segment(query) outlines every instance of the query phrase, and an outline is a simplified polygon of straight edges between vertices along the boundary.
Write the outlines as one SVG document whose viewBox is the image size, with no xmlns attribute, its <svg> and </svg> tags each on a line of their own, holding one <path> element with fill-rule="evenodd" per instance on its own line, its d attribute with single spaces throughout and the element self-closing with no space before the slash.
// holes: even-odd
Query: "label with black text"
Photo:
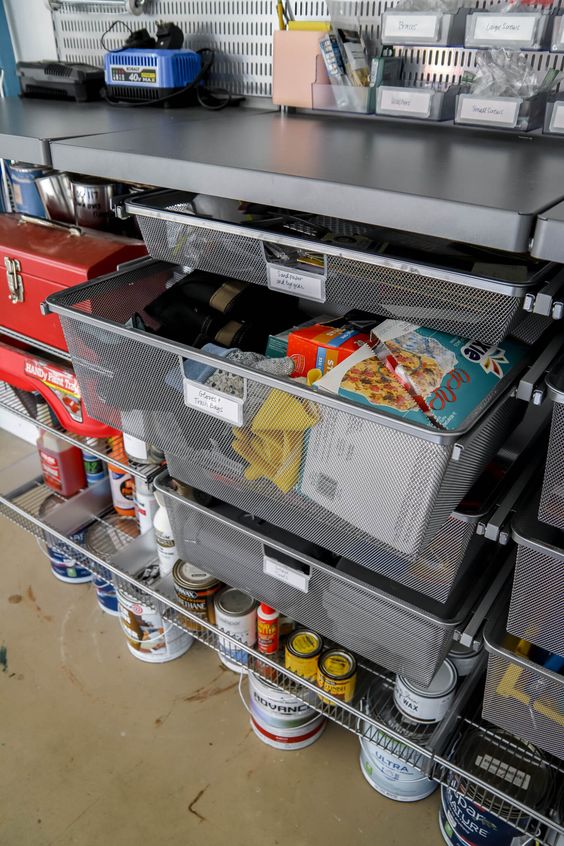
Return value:
<svg viewBox="0 0 564 846">
<path fill-rule="evenodd" d="M 296 270 L 268 264 L 268 287 L 272 290 L 280 291 L 304 298 L 321 302 L 325 302 L 325 277 L 317 274 L 304 273 Z"/>
<path fill-rule="evenodd" d="M 216 417 L 236 426 L 243 426 L 243 399 L 236 397 L 232 397 L 210 390 L 200 384 L 184 379 L 184 398 L 186 405 L 211 416 Z"/>
<path fill-rule="evenodd" d="M 298 571 L 264 554 L 263 561 L 263 572 L 268 575 L 299 590 L 304 593 L 308 593 L 309 581 L 309 575 L 305 573 Z"/>
</svg>

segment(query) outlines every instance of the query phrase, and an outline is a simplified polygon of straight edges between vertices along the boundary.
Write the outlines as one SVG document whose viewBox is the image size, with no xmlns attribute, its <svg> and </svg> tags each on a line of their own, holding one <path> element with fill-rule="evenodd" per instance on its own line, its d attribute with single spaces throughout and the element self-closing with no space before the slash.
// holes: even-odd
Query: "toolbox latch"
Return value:
<svg viewBox="0 0 564 846">
<path fill-rule="evenodd" d="M 20 303 L 24 301 L 24 288 L 21 273 L 21 266 L 19 260 L 5 257 L 4 262 L 6 269 L 7 280 L 9 291 L 9 298 L 12 303 Z"/>
</svg>

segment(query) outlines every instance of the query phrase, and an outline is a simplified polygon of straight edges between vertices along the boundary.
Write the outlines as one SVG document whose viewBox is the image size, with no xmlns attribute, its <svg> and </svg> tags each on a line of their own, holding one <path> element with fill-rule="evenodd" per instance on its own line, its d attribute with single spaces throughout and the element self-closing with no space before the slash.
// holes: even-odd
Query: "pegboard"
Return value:
<svg viewBox="0 0 564 846">
<path fill-rule="evenodd" d="M 186 34 L 185 45 L 194 49 L 211 46 L 216 52 L 212 81 L 236 93 L 250 96 L 269 97 L 271 93 L 272 65 L 272 35 L 276 25 L 275 0 L 152 0 L 148 1 L 148 11 L 138 16 L 117 12 L 115 6 L 97 5 L 77 7 L 68 6 L 52 12 L 58 55 L 61 60 L 82 61 L 102 65 L 104 50 L 101 43 L 102 35 L 117 18 L 133 29 L 145 26 L 153 35 L 159 20 L 175 21 Z M 410 84 L 429 82 L 447 84 L 459 81 L 463 72 L 475 66 L 477 51 L 463 48 L 398 48 L 397 52 L 406 59 L 406 78 Z M 381 16 L 386 9 L 395 6 L 399 0 L 346 0 L 339 2 L 320 0 L 290 0 L 290 6 L 296 19 L 324 19 L 338 7 L 346 15 L 355 19 L 375 37 L 379 37 Z M 535 69 L 543 71 L 553 68 L 564 71 L 564 56 L 547 52 L 530 52 L 525 54 Z M 105 37 L 105 42 L 109 49 L 118 49 L 127 37 L 127 29 L 121 26 Z M 475 8 L 486 8 L 498 5 L 502 0 L 468 0 L 462 4 Z M 560 8 L 564 0 L 553 0 L 552 9 Z"/>
</svg>

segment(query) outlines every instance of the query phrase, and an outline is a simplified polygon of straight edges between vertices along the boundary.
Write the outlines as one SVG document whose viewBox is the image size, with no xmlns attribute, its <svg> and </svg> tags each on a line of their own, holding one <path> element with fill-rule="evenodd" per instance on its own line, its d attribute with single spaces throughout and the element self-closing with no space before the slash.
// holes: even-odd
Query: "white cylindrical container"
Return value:
<svg viewBox="0 0 564 846">
<path fill-rule="evenodd" d="M 483 643 L 481 643 L 477 649 L 463 646 L 455 641 L 452 645 L 447 657 L 452 663 L 457 671 L 458 679 L 466 678 L 474 669 L 479 662 L 483 651 Z"/>
<path fill-rule="evenodd" d="M 123 439 L 124 449 L 129 459 L 139 464 L 160 464 L 164 459 L 164 454 L 155 447 L 138 438 L 123 432 Z"/>
<path fill-rule="evenodd" d="M 98 605 L 103 612 L 113 616 L 119 616 L 119 611 L 118 600 L 116 591 L 111 581 L 101 576 L 95 575 L 92 580 L 95 588 Z"/>
<path fill-rule="evenodd" d="M 227 587 L 217 594 L 214 601 L 216 622 L 217 627 L 246 645 L 253 647 L 256 643 L 257 633 L 256 600 L 236 588 Z M 246 672 L 246 668 L 247 658 L 247 653 L 243 650 L 238 648 L 228 640 L 220 637 L 219 641 L 220 649 L 219 657 L 223 664 L 235 672 L 242 673 Z"/>
<path fill-rule="evenodd" d="M 429 779 L 399 757 L 364 738 L 360 738 L 360 764 L 362 773 L 370 785 L 381 794 L 396 801 L 411 802 L 423 799 L 430 795 L 439 786 L 434 780 Z"/>
<path fill-rule="evenodd" d="M 252 714 L 275 728 L 293 728 L 301 726 L 309 722 L 315 717 L 316 713 L 313 709 L 301 700 L 258 676 L 254 672 L 249 672 L 249 686 L 250 706 Z"/>
<path fill-rule="evenodd" d="M 137 477 L 135 480 L 135 510 L 141 535 L 153 528 L 153 521 L 159 507 L 153 490 L 148 482 L 144 478 Z"/>
<path fill-rule="evenodd" d="M 443 719 L 449 709 L 454 698 L 457 680 L 456 670 L 451 662 L 447 659 L 440 666 L 428 687 L 423 687 L 401 676 L 396 677 L 394 692 L 394 702 L 399 711 L 413 721 L 421 723 L 436 723 Z"/>
<path fill-rule="evenodd" d="M 264 743 L 274 748 L 282 751 L 297 750 L 305 748 L 313 744 L 322 734 L 326 726 L 326 718 L 320 714 L 301 726 L 293 727 L 274 727 L 262 717 L 252 712 L 250 720 L 251 726 L 256 736 Z"/>
<path fill-rule="evenodd" d="M 157 548 L 161 576 L 165 576 L 171 573 L 175 563 L 179 558 L 169 518 L 162 497 L 158 491 L 155 491 L 155 496 L 159 506 L 153 518 L 153 526 Z"/>
<path fill-rule="evenodd" d="M 163 663 L 179 657 L 189 650 L 193 642 L 191 635 L 164 619 L 159 611 L 142 602 L 139 598 L 131 596 L 121 589 L 117 588 L 119 607 L 119 617 L 122 628 L 126 636 L 129 651 L 140 660 L 151 663 Z"/>
</svg>

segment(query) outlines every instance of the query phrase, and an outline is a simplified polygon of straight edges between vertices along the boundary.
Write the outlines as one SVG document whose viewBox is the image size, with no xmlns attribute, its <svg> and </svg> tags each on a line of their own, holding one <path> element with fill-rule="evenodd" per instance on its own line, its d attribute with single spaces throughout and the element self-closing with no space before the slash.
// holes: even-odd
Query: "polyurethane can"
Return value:
<svg viewBox="0 0 564 846">
<path fill-rule="evenodd" d="M 178 560 L 173 567 L 172 574 L 175 589 L 179 604 L 200 618 L 215 625 L 216 621 L 214 597 L 224 586 L 222 582 L 207 574 L 205 580 L 193 577 L 191 572 L 192 564 Z M 203 628 L 186 616 L 184 624 L 188 628 L 199 630 Z"/>
<path fill-rule="evenodd" d="M 218 628 L 248 646 L 253 647 L 256 643 L 257 631 L 256 612 L 257 604 L 256 600 L 236 588 L 227 587 L 217 594 L 214 601 L 215 606 L 216 624 Z M 238 648 L 229 640 L 219 637 L 219 657 L 223 664 L 235 672 L 246 673 L 247 651 Z"/>
<path fill-rule="evenodd" d="M 357 668 L 356 659 L 347 651 L 339 649 L 333 649 L 323 654 L 319 659 L 317 677 L 317 683 L 318 687 L 336 698 L 345 702 L 351 702 L 355 694 Z M 319 697 L 328 704 L 334 704 L 324 697 Z"/>
<path fill-rule="evenodd" d="M 285 667 L 292 672 L 311 681 L 316 681 L 317 677 L 319 659 L 323 644 L 321 636 L 312 631 L 301 629 L 293 632 L 287 639 L 285 649 Z"/>
<path fill-rule="evenodd" d="M 401 676 L 396 677 L 394 689 L 394 702 L 396 706 L 404 715 L 418 723 L 435 723 L 440 721 L 447 713 L 454 698 L 457 680 L 456 670 L 451 662 L 447 659 L 440 666 L 427 689 Z"/>
</svg>

